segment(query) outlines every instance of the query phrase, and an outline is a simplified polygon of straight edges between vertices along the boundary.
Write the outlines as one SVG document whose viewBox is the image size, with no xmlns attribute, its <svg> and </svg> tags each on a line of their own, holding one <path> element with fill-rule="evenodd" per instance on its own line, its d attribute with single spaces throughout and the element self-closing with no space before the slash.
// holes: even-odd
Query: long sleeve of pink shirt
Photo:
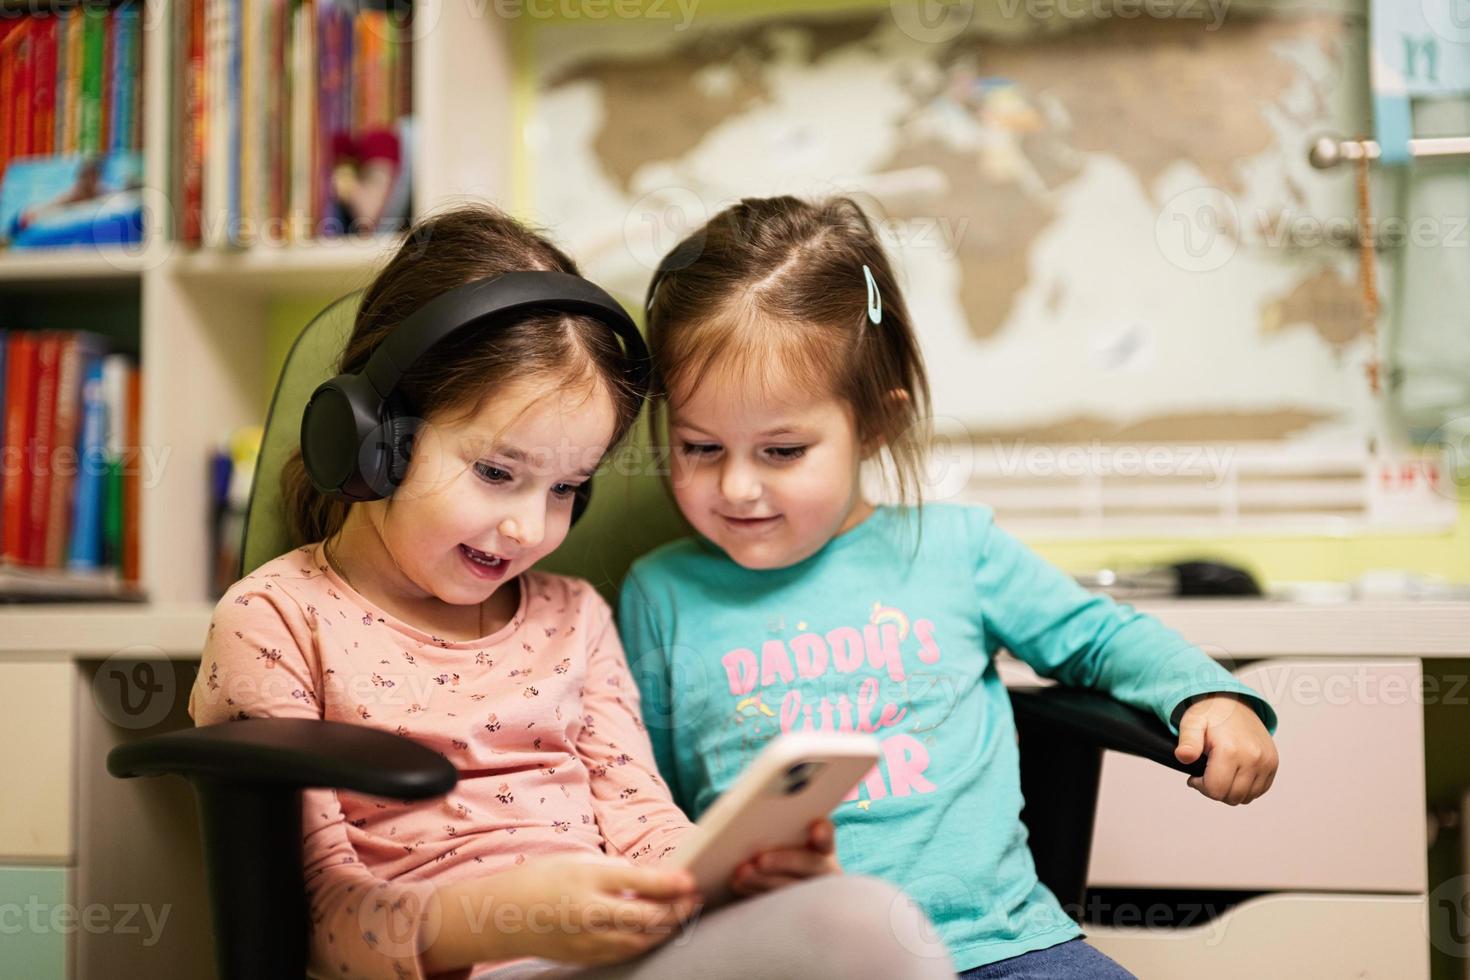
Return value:
<svg viewBox="0 0 1470 980">
<path fill-rule="evenodd" d="M 430 942 L 424 913 L 438 885 L 493 874 L 548 855 L 613 854 L 652 864 L 670 853 L 690 826 L 659 777 L 639 711 L 639 699 L 607 603 L 584 581 L 531 571 L 519 577 L 520 605 L 510 624 L 475 641 L 446 641 L 397 620 L 354 591 L 325 563 L 319 543 L 284 554 L 234 585 L 216 607 L 188 711 L 199 726 L 255 717 L 315 718 L 368 725 L 407 736 L 445 755 L 458 768 L 459 784 L 442 799 L 404 803 L 324 788 L 304 792 L 304 864 L 311 921 L 311 973 L 325 978 L 426 978 L 420 955 Z M 444 976 L 469 977 L 470 967 Z"/>
</svg>

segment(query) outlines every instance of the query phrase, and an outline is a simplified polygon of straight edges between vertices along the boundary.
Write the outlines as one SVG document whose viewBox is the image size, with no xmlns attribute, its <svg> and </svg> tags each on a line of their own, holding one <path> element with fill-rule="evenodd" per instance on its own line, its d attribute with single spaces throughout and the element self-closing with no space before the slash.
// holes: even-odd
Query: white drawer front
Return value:
<svg viewBox="0 0 1470 980">
<path fill-rule="evenodd" d="M 1423 896 L 1348 896 L 1281 893 L 1248 900 L 1211 922 L 1184 928 L 1086 928 L 1086 941 L 1122 964 L 1142 980 L 1239 980 L 1247 977 L 1256 980 L 1428 980 L 1430 974 L 1426 905 Z"/>
<path fill-rule="evenodd" d="M 1272 703 L 1278 714 L 1279 773 L 1270 791 L 1250 804 L 1234 807 L 1208 799 L 1186 785 L 1185 775 L 1139 759 L 1110 752 L 1105 754 L 1089 875 L 1091 885 L 1231 888 L 1253 890 L 1325 890 L 1420 893 L 1427 891 L 1421 665 L 1417 659 L 1299 660 L 1260 661 L 1235 673 Z"/>
<path fill-rule="evenodd" d="M 17 860 L 23 863 L 71 861 L 73 850 L 72 826 L 74 765 L 74 666 L 68 661 L 51 662 L 0 662 L 0 772 L 6 781 L 5 805 L 0 807 L 0 861 Z"/>
</svg>

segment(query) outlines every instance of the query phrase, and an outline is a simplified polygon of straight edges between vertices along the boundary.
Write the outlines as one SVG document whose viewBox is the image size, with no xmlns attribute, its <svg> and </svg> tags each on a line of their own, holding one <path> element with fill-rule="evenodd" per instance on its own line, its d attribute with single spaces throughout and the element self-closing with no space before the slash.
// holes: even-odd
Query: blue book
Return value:
<svg viewBox="0 0 1470 980">
<path fill-rule="evenodd" d="M 116 9 L 112 13 L 113 75 L 110 89 L 112 97 L 111 114 L 110 149 L 116 151 L 132 149 L 134 122 L 133 116 L 135 92 L 138 76 L 138 43 L 140 23 L 138 9 L 130 4 Z"/>
<path fill-rule="evenodd" d="M 82 425 L 79 443 L 79 466 L 74 490 L 72 528 L 67 563 L 72 570 L 95 570 L 102 566 L 102 513 L 104 484 L 107 472 L 107 410 L 103 387 L 103 359 L 98 352 L 89 352 L 86 357 L 82 393 Z"/>
</svg>

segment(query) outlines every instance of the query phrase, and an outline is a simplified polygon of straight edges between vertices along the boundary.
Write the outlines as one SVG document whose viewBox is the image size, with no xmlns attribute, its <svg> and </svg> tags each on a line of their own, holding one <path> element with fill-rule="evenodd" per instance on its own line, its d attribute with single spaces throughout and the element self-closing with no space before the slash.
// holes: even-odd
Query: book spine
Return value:
<svg viewBox="0 0 1470 980">
<path fill-rule="evenodd" d="M 330 178 L 335 162 L 334 157 L 333 136 L 338 123 L 336 102 L 339 46 L 336 39 L 335 22 L 336 6 L 329 0 L 322 0 L 318 6 L 318 53 L 320 74 L 318 78 L 317 141 L 318 152 L 315 171 L 313 175 L 315 207 L 318 216 L 314 234 L 318 237 L 327 237 L 334 232 L 331 209 L 333 195 Z"/>
<path fill-rule="evenodd" d="M 57 61 L 54 90 L 53 118 L 54 122 L 53 141 L 53 152 L 60 154 L 66 152 L 70 51 L 70 21 L 76 10 L 60 10 L 56 15 Z"/>
<path fill-rule="evenodd" d="M 34 88 L 32 106 L 33 134 L 32 144 L 34 152 L 41 155 L 51 155 L 55 149 L 55 124 L 57 29 L 58 19 L 54 16 L 43 16 L 36 19 Z"/>
<path fill-rule="evenodd" d="M 205 8 L 205 0 L 181 0 L 179 8 L 185 42 L 179 47 L 184 53 L 181 116 L 181 198 L 183 205 L 181 238 L 185 243 L 197 245 L 203 240 L 201 210 L 203 205 L 204 155 L 206 132 Z"/>
<path fill-rule="evenodd" d="M 98 18 L 101 26 L 101 52 L 98 91 L 98 121 L 97 152 L 106 152 L 111 143 L 111 131 L 114 124 L 112 106 L 112 95 L 115 85 L 114 73 L 116 66 L 116 9 L 105 10 Z"/>
<path fill-rule="evenodd" d="M 22 563 L 25 552 L 25 527 L 30 485 L 32 416 L 35 392 L 36 346 L 34 337 L 25 332 L 13 332 L 8 337 L 5 415 L 5 439 L 6 453 L 3 480 L 3 545 L 0 549 L 0 556 L 9 562 Z"/>
<path fill-rule="evenodd" d="M 114 152 L 132 150 L 134 123 L 133 111 L 134 95 L 133 89 L 137 81 L 139 26 L 136 7 L 126 6 L 114 10 L 114 55 L 111 97 L 111 125 L 109 133 L 109 149 Z"/>
<path fill-rule="evenodd" d="M 127 416 L 128 398 L 128 374 L 132 369 L 125 355 L 113 354 L 106 357 L 103 364 L 103 391 L 107 406 L 106 463 L 103 490 L 104 503 L 102 510 L 102 564 L 107 567 L 120 567 L 122 544 L 122 482 L 130 422 Z"/>
<path fill-rule="evenodd" d="M 13 53 L 15 64 L 12 97 L 6 105 L 13 109 L 14 115 L 12 122 L 11 153 L 12 158 L 24 157 L 34 154 L 32 111 L 34 81 L 35 77 L 34 33 L 35 19 L 28 16 L 14 29 L 7 39 L 16 38 Z"/>
<path fill-rule="evenodd" d="M 122 525 L 122 574 L 125 581 L 135 583 L 141 581 L 140 541 L 142 457 L 141 424 L 141 392 L 142 382 L 141 369 L 134 365 L 129 373 L 126 395 L 127 409 L 126 437 L 133 463 L 125 468 L 123 478 Z"/>
<path fill-rule="evenodd" d="M 236 0 L 240 18 L 239 63 L 239 109 L 240 119 L 239 154 L 239 207 L 240 231 L 237 237 L 237 244 L 250 244 L 254 238 L 256 174 L 255 169 L 259 148 L 259 127 L 261 120 L 257 112 L 257 101 L 260 79 L 257 71 L 256 56 L 260 49 L 256 11 L 259 4 L 253 0 Z"/>
<path fill-rule="evenodd" d="M 101 539 L 102 491 L 106 466 L 107 409 L 103 388 L 103 360 L 101 356 L 87 356 L 82 391 L 82 433 L 80 442 L 78 479 L 73 508 L 72 526 L 73 530 L 68 551 L 68 568 L 75 570 L 95 570 L 101 566 Z"/>
<path fill-rule="evenodd" d="M 88 7 L 82 7 L 82 76 L 80 82 L 78 152 L 95 153 L 102 149 L 102 92 L 107 26 L 105 10 Z"/>
<path fill-rule="evenodd" d="M 203 174 L 201 227 L 204 243 L 212 247 L 222 247 L 227 241 L 223 224 L 227 195 L 227 114 L 228 6 L 229 0 L 201 0 L 205 5 L 205 55 L 204 161 Z"/>
<path fill-rule="evenodd" d="M 32 479 L 28 500 L 23 562 L 29 566 L 44 565 L 46 522 L 49 516 L 50 491 L 54 462 L 52 456 L 55 437 L 55 416 L 60 338 L 56 333 L 45 332 L 38 341 L 34 423 Z"/>
<path fill-rule="evenodd" d="M 241 98 L 242 75 L 243 19 L 243 0 L 229 0 L 227 5 L 228 21 L 227 100 L 227 132 L 226 165 L 228 169 L 227 192 L 227 235 L 230 245 L 243 244 L 240 231 L 242 171 L 241 167 L 243 106 Z"/>
<path fill-rule="evenodd" d="M 58 569 L 64 567 L 66 546 L 70 530 L 71 499 L 74 492 L 77 469 L 76 448 L 81 392 L 81 376 L 84 339 L 73 331 L 62 336 L 58 364 L 51 484 L 45 530 L 44 566 Z"/>
<path fill-rule="evenodd" d="M 73 8 L 68 13 L 66 24 L 66 66 L 63 78 L 66 89 L 66 110 L 64 136 L 62 147 L 62 154 L 74 154 L 82 151 L 81 136 L 83 77 L 85 69 L 84 42 L 85 19 L 81 8 Z"/>
<path fill-rule="evenodd" d="M 14 50 L 19 40 L 13 27 L 0 41 L 0 105 L 9 106 L 14 104 L 18 82 L 16 75 L 17 60 L 14 55 Z M 13 128 L 10 119 L 0 120 L 0 173 L 2 173 L 15 153 Z"/>
<path fill-rule="evenodd" d="M 288 153 L 290 172 L 290 227 L 292 241 L 312 238 L 315 220 L 314 201 L 314 173 L 316 154 L 314 107 L 316 88 L 315 33 L 316 18 L 311 0 L 306 0 L 294 8 L 292 39 L 291 121 L 292 129 Z"/>
</svg>

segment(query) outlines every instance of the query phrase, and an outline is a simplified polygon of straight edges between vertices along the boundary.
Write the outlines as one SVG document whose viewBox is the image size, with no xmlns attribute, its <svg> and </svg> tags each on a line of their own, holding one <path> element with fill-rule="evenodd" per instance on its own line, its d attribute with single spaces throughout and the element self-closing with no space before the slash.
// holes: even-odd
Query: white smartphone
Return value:
<svg viewBox="0 0 1470 980">
<path fill-rule="evenodd" d="M 735 784 L 702 815 L 693 834 L 674 857 L 672 865 L 690 870 L 707 907 L 730 899 L 729 878 L 743 861 L 765 850 L 805 846 L 812 822 L 829 814 L 878 761 L 880 743 L 869 734 L 791 733 L 774 738 L 742 773 Z"/>
</svg>

